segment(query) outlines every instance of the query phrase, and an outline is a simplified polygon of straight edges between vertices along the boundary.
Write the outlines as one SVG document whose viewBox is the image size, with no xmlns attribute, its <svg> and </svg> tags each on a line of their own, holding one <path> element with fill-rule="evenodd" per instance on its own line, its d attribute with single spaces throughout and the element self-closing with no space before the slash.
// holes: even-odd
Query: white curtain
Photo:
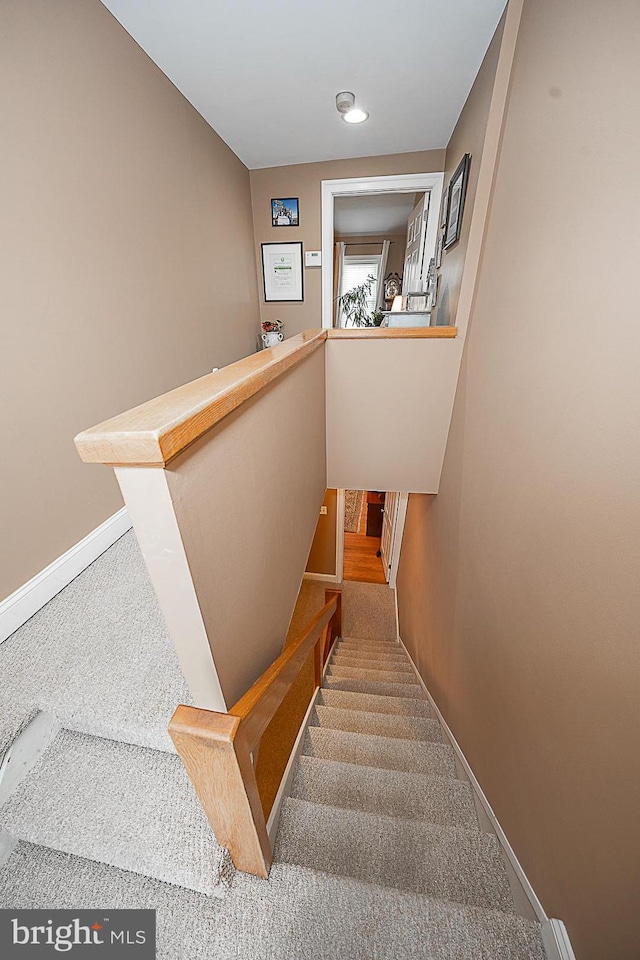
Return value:
<svg viewBox="0 0 640 960">
<path fill-rule="evenodd" d="M 387 270 L 387 266 L 390 244 L 390 240 L 384 240 L 382 244 L 378 277 L 377 295 L 376 302 L 376 310 L 381 310 L 384 305 L 384 280 Z"/>
<path fill-rule="evenodd" d="M 341 292 L 346 244 L 343 242 L 336 242 L 334 248 L 334 266 L 333 289 L 334 311 L 334 327 L 339 327 L 341 324 L 341 307 L 339 297 Z"/>
</svg>

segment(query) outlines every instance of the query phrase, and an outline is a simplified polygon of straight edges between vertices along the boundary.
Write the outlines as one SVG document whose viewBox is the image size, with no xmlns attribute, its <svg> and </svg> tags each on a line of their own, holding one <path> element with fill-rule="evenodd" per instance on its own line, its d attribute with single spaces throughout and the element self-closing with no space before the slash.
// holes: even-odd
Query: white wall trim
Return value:
<svg viewBox="0 0 640 960">
<path fill-rule="evenodd" d="M 335 575 L 331 574 L 314 573 L 310 572 L 305 572 L 302 578 L 306 580 L 327 582 L 336 583 L 340 582 L 339 578 Z"/>
<path fill-rule="evenodd" d="M 391 556 L 391 566 L 389 579 L 388 583 L 390 588 L 396 590 L 397 575 L 399 567 L 402 544 L 408 505 L 409 494 L 401 492 L 398 495 L 397 515 L 394 521 L 393 540 Z"/>
<path fill-rule="evenodd" d="M 566 927 L 562 921 L 555 919 L 550 919 L 542 923 L 542 937 L 543 943 L 548 960 L 576 960 Z"/>
<path fill-rule="evenodd" d="M 0 868 L 2 868 L 18 843 L 18 838 L 10 834 L 6 831 L 0 828 Z"/>
<path fill-rule="evenodd" d="M 428 232 L 426 240 L 426 250 L 435 249 L 438 221 L 444 178 L 444 172 L 329 180 L 321 181 L 322 277 L 322 326 L 330 329 L 333 325 L 333 255 L 334 233 L 334 196 L 374 195 L 388 193 L 407 193 L 431 190 L 431 201 L 435 215 L 428 218 Z"/>
<path fill-rule="evenodd" d="M 566 928 L 562 921 L 548 917 L 494 812 L 492 807 L 454 735 L 426 686 L 413 660 L 400 636 L 398 638 L 414 670 L 420 684 L 435 714 L 454 750 L 457 759 L 468 777 L 474 792 L 488 818 L 506 857 L 521 887 L 541 925 L 543 942 L 548 960 L 576 960 L 574 955 Z"/>
<path fill-rule="evenodd" d="M 125 533 L 130 529 L 132 525 L 127 509 L 123 507 L 12 594 L 0 603 L 0 644 L 29 619 Z"/>
<path fill-rule="evenodd" d="M 402 639 L 398 638 L 415 672 L 420 684 L 449 740 L 460 763 L 469 778 L 471 785 L 483 808 L 493 828 L 506 856 L 512 867 L 536 915 L 541 923 L 549 919 L 514 852 L 484 792 L 455 737 L 426 686 Z"/>
<path fill-rule="evenodd" d="M 54 715 L 46 711 L 39 711 L 17 735 L 7 749 L 0 764 L 0 807 L 8 798 L 33 769 L 61 728 L 60 723 Z"/>
<path fill-rule="evenodd" d="M 337 582 L 342 582 L 344 574 L 344 531 L 345 509 L 345 488 L 337 488 L 336 516 L 336 554 L 335 567 Z"/>
</svg>

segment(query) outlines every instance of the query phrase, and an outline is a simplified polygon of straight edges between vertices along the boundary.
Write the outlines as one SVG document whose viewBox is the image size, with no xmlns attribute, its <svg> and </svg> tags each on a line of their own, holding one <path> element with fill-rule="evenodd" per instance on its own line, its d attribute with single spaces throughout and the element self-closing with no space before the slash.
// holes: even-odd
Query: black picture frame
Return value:
<svg viewBox="0 0 640 960">
<path fill-rule="evenodd" d="M 444 249 L 447 250 L 455 244 L 460 238 L 469 173 L 471 155 L 467 153 L 463 157 L 451 178 L 448 190 L 448 202 L 447 217 L 444 236 Z"/>
<path fill-rule="evenodd" d="M 298 227 L 300 224 L 299 207 L 299 198 L 271 198 L 271 215 L 272 227 Z"/>
<path fill-rule="evenodd" d="M 261 252 L 264 302 L 304 302 L 303 242 L 299 241 L 292 242 L 271 242 L 261 243 Z"/>
</svg>

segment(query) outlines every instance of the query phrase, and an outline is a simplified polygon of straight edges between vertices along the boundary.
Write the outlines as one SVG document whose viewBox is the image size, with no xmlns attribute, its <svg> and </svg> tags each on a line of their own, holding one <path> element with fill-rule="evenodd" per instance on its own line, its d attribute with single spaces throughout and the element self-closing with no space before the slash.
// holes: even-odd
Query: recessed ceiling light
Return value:
<svg viewBox="0 0 640 960">
<path fill-rule="evenodd" d="M 346 113 L 342 114 L 342 118 L 345 122 L 355 124 L 363 122 L 367 120 L 369 115 L 367 112 L 359 108 L 354 108 Z"/>
<path fill-rule="evenodd" d="M 342 91 L 336 95 L 336 107 L 342 118 L 346 122 L 354 124 L 361 123 L 367 120 L 369 115 L 367 111 L 360 109 L 355 106 L 355 96 L 352 92 L 346 91 Z"/>
</svg>

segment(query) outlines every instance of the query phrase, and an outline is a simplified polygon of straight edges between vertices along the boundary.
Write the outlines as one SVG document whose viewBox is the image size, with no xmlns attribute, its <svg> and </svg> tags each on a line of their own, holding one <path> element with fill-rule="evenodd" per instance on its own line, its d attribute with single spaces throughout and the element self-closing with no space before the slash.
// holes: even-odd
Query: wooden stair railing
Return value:
<svg viewBox="0 0 640 960">
<path fill-rule="evenodd" d="M 227 848 L 237 869 L 267 879 L 271 865 L 272 851 L 258 789 L 252 756 L 264 732 L 296 678 L 310 651 L 314 647 L 315 687 L 321 686 L 323 668 L 335 639 L 341 634 L 341 591 L 329 588 L 325 592 L 325 606 L 244 695 L 226 714 L 184 705 L 177 708 L 169 724 L 169 732 L 219 843 Z"/>
</svg>

